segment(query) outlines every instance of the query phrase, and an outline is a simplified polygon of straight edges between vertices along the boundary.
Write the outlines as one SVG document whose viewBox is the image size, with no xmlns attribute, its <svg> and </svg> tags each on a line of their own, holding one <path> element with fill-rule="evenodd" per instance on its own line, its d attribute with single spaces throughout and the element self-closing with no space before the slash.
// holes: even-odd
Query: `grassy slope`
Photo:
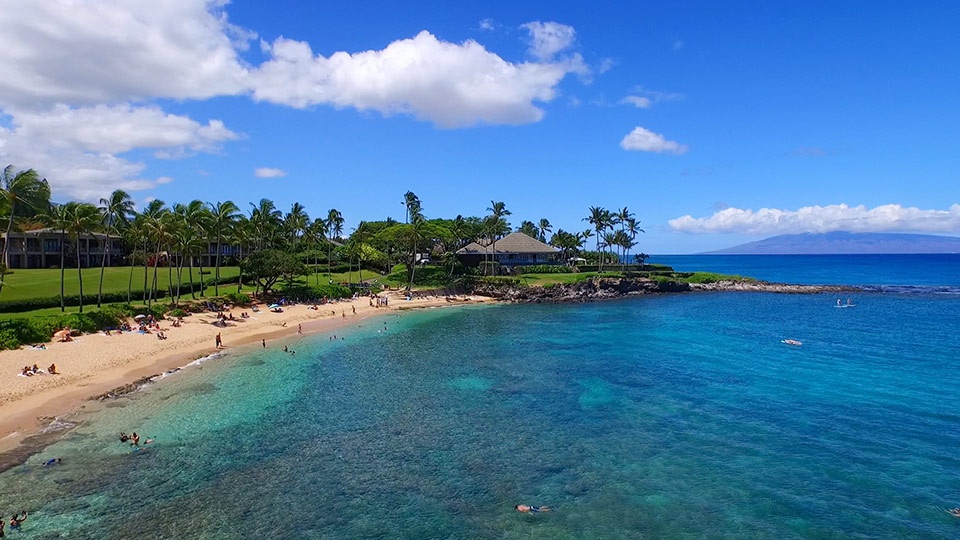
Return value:
<svg viewBox="0 0 960 540">
<path fill-rule="evenodd" d="M 14 300 L 31 298 L 59 296 L 60 284 L 60 269 L 16 269 L 4 276 L 4 286 L 0 296 L 0 300 Z M 130 267 L 114 267 L 105 269 L 103 292 L 126 292 L 130 273 Z M 99 286 L 100 268 L 83 269 L 84 296 L 97 294 Z M 65 270 L 64 291 L 66 295 L 79 294 L 79 280 L 76 268 Z M 144 267 L 133 268 L 133 290 L 142 290 L 144 281 Z M 168 275 L 167 268 L 158 268 L 158 289 L 165 290 L 168 284 Z M 236 277 L 239 273 L 239 267 L 221 267 L 220 272 L 221 277 Z M 189 269 L 184 269 L 182 279 L 183 284 L 189 283 Z M 198 269 L 194 268 L 194 282 L 199 284 L 200 278 Z M 213 271 L 203 276 L 207 282 L 213 275 Z M 150 280 L 153 275 L 152 267 L 148 272 Z M 174 269 L 174 283 L 176 283 L 176 269 Z M 225 286 L 221 286 L 222 293 Z"/>
</svg>

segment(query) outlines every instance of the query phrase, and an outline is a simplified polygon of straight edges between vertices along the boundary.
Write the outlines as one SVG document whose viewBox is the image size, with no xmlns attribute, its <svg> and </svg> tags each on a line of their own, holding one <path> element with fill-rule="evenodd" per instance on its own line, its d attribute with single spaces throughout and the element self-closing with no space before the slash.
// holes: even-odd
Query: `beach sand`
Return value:
<svg viewBox="0 0 960 540">
<path fill-rule="evenodd" d="M 215 337 L 220 332 L 225 350 L 266 340 L 268 348 L 274 340 L 297 336 L 300 324 L 304 334 L 329 331 L 354 325 L 362 320 L 406 309 L 459 305 L 491 300 L 474 294 L 448 302 L 444 297 L 420 296 L 407 301 L 399 290 L 380 293 L 389 297 L 389 308 L 370 307 L 368 297 L 322 305 L 315 311 L 307 304 L 284 306 L 282 313 L 272 313 L 262 305 L 256 314 L 248 307 L 237 307 L 224 313 L 232 313 L 235 319 L 225 327 L 215 326 L 216 313 L 194 314 L 185 318 L 181 327 L 174 328 L 170 321 L 161 321 L 161 327 L 169 339 L 160 340 L 155 333 L 147 334 L 128 332 L 108 336 L 103 333 L 83 335 L 65 343 L 47 343 L 44 350 L 29 348 L 0 352 L 0 452 L 11 452 L 27 438 L 37 436 L 55 420 L 78 412 L 87 400 L 140 380 L 186 365 L 194 359 L 216 353 Z M 20 375 L 23 366 L 37 364 L 43 371 L 54 362 L 60 375 L 43 374 L 26 377 Z M 241 312 L 247 312 L 251 318 L 241 318 Z"/>
</svg>

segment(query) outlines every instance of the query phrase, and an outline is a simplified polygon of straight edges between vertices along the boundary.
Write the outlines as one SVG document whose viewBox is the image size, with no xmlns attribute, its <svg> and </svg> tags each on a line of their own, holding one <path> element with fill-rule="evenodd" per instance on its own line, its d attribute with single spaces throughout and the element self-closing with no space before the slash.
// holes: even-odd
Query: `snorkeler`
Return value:
<svg viewBox="0 0 960 540">
<path fill-rule="evenodd" d="M 533 513 L 548 512 L 552 509 L 548 506 L 536 506 L 520 504 L 514 506 L 515 510 L 522 513 Z"/>
<path fill-rule="evenodd" d="M 50 466 L 58 464 L 62 462 L 62 458 L 51 458 L 44 463 L 45 466 Z"/>
</svg>

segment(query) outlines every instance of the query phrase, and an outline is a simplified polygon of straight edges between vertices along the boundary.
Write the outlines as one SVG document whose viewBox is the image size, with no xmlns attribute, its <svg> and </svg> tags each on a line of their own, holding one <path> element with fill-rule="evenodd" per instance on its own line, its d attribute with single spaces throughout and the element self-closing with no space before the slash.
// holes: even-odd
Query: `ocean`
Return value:
<svg viewBox="0 0 960 540">
<path fill-rule="evenodd" d="M 8 535 L 26 538 L 406 538 L 410 539 L 771 538 L 957 538 L 960 521 L 940 509 L 960 506 L 960 372 L 955 366 L 960 347 L 960 296 L 938 289 L 957 285 L 957 261 L 914 256 L 864 268 L 843 260 L 806 275 L 798 259 L 691 267 L 790 282 L 915 286 L 908 291 L 853 293 L 854 308 L 837 309 L 832 295 L 783 295 L 764 293 L 707 293 L 659 295 L 585 304 L 461 306 L 390 315 L 332 335 L 320 334 L 287 341 L 295 356 L 274 348 L 237 349 L 185 368 L 125 398 L 91 406 L 66 437 L 0 476 L 0 511 L 5 516 L 23 507 L 31 512 L 22 530 Z M 138 453 L 116 440 L 121 430 L 155 440 Z M 514 512 L 515 503 L 549 506 L 553 511 L 530 515 Z M 53 456 L 64 459 L 58 466 L 42 465 Z M 784 345 L 783 339 L 801 340 L 802 346 Z"/>
</svg>

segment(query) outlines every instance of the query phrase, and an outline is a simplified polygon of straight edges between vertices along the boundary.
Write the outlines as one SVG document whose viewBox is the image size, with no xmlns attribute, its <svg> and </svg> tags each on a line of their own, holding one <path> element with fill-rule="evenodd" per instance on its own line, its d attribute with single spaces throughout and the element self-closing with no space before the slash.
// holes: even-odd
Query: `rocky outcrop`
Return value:
<svg viewBox="0 0 960 540">
<path fill-rule="evenodd" d="M 477 294 L 488 296 L 504 301 L 524 303 L 550 303 L 581 302 L 646 294 L 709 291 L 727 291 L 768 292 L 794 294 L 810 294 L 843 292 L 856 290 L 855 288 L 840 286 L 795 285 L 753 281 L 723 281 L 711 283 L 688 283 L 677 281 L 654 280 L 647 278 L 605 278 L 594 278 L 571 284 L 558 284 L 547 286 L 528 286 L 513 284 L 500 284 L 478 283 L 472 291 Z"/>
</svg>

